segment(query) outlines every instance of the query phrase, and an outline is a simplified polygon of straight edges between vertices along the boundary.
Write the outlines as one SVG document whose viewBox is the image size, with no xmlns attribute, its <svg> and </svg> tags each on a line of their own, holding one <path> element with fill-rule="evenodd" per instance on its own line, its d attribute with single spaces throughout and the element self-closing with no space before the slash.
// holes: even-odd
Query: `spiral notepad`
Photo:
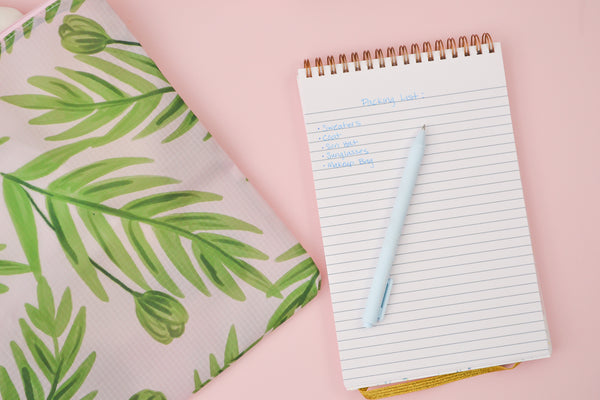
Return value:
<svg viewBox="0 0 600 400">
<path fill-rule="evenodd" d="M 331 292 L 343 376 L 346 387 L 352 389 L 464 371 L 550 356 L 551 348 L 540 297 L 514 139 L 500 44 L 486 34 L 445 42 L 394 48 L 363 53 L 362 60 L 357 53 L 327 58 L 325 63 L 318 57 L 313 66 L 308 59 L 298 73 L 298 82 L 303 108 Z M 362 328 L 361 318 L 411 140 L 423 124 L 427 125 L 427 147 L 392 270 L 393 286 L 384 320 L 371 329 Z"/>
</svg>

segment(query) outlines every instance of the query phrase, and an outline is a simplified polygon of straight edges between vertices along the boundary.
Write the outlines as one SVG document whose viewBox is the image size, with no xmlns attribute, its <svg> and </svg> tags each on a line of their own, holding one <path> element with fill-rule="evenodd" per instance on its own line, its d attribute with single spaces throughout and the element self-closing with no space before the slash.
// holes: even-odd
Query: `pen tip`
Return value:
<svg viewBox="0 0 600 400">
<path fill-rule="evenodd" d="M 423 131 L 424 130 L 426 129 L 426 125 L 425 123 L 422 127 Z"/>
</svg>

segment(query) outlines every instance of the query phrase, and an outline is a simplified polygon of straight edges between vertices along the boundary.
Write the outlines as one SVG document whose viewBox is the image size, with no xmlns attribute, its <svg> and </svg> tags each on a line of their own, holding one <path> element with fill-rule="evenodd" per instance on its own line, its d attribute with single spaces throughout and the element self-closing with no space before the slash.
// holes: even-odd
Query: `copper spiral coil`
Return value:
<svg viewBox="0 0 600 400">
<path fill-rule="evenodd" d="M 392 66 L 397 66 L 397 61 L 396 52 L 394 47 L 388 47 L 387 52 L 387 58 L 388 56 L 391 60 Z"/>
<path fill-rule="evenodd" d="M 488 46 L 489 52 L 492 53 L 494 52 L 494 46 L 493 41 L 490 34 L 488 33 L 484 33 L 482 36 L 482 40 L 483 44 L 487 44 Z"/>
<path fill-rule="evenodd" d="M 422 61 L 421 57 L 421 53 L 419 47 L 419 45 L 415 43 L 414 42 L 411 46 L 411 54 L 414 54 L 416 62 L 419 63 Z"/>
<path fill-rule="evenodd" d="M 407 50 L 406 46 L 403 45 L 399 47 L 399 55 L 402 56 L 403 56 L 404 62 L 405 65 L 410 63 L 408 62 L 410 62 L 408 50 Z"/>
<path fill-rule="evenodd" d="M 360 60 L 358 54 L 359 53 L 353 52 L 351 55 L 351 62 L 354 62 L 355 67 L 355 71 L 360 71 L 361 69 Z"/>
<path fill-rule="evenodd" d="M 423 51 L 426 51 L 428 55 L 428 61 L 433 61 L 434 59 L 433 50 L 431 45 L 429 41 L 423 43 Z"/>
<path fill-rule="evenodd" d="M 455 58 L 458 56 L 458 53 L 455 40 L 453 39 L 455 38 L 448 38 L 447 41 L 447 48 L 452 50 L 452 57 Z"/>
<path fill-rule="evenodd" d="M 376 57 L 379 61 L 379 68 L 385 67 L 385 59 L 383 53 L 381 49 L 376 49 L 375 52 L 375 59 Z"/>
<path fill-rule="evenodd" d="M 304 62 L 304 66 L 306 73 L 306 77 L 308 78 L 312 77 L 312 69 L 310 64 L 310 60 L 309 59 L 305 59 Z"/>
<path fill-rule="evenodd" d="M 470 54 L 469 44 L 468 40 L 466 36 L 460 36 L 459 39 L 459 47 L 463 47 L 465 56 L 469 56 Z"/>
<path fill-rule="evenodd" d="M 478 35 L 471 35 L 471 46 L 475 46 L 477 54 L 481 54 L 482 52 L 482 48 L 480 39 Z"/>
<path fill-rule="evenodd" d="M 398 47 L 398 54 L 394 47 L 387 47 L 387 56 L 390 60 L 391 66 L 398 66 L 398 57 L 402 57 L 404 64 L 411 63 L 410 54 L 415 56 L 414 63 L 422 63 L 422 53 L 427 53 L 427 57 L 428 61 L 435 61 L 435 56 L 434 52 L 439 52 L 440 61 L 447 59 L 446 50 L 451 50 L 452 58 L 458 57 L 458 49 L 462 47 L 464 56 L 471 56 L 470 49 L 471 46 L 475 48 L 474 54 L 483 54 L 483 45 L 487 45 L 488 52 L 492 54 L 495 50 L 492 38 L 489 33 L 484 33 L 480 36 L 475 34 L 471 35 L 470 40 L 465 36 L 459 36 L 458 45 L 454 38 L 448 38 L 445 46 L 443 40 L 436 40 L 433 48 L 429 41 L 424 42 L 421 49 L 417 43 L 412 44 L 409 52 L 406 46 L 402 45 Z M 372 58 L 370 51 L 367 50 L 363 52 L 362 60 L 366 63 L 367 69 L 374 69 L 373 58 L 377 59 L 379 68 L 386 68 L 386 57 L 381 49 L 376 49 Z M 352 52 L 350 58 L 350 62 L 354 64 L 354 71 L 361 71 L 361 60 L 357 52 Z M 333 56 L 327 56 L 327 63 L 331 75 L 337 74 L 337 65 Z M 342 72 L 345 73 L 349 72 L 349 67 L 348 60 L 345 54 L 339 54 L 339 63 L 342 67 Z M 321 58 L 315 58 L 315 65 L 316 71 L 320 77 L 325 75 L 325 68 Z M 304 62 L 304 67 L 307 78 L 313 78 L 313 73 L 310 60 L 306 59 Z"/>
<path fill-rule="evenodd" d="M 349 70 L 346 55 L 344 54 L 340 54 L 339 57 L 339 63 L 342 64 L 343 68 L 343 73 L 349 72 Z"/>
<path fill-rule="evenodd" d="M 373 63 L 370 52 L 369 50 L 363 52 L 363 60 L 367 62 L 367 68 L 369 69 L 373 69 Z"/>
<path fill-rule="evenodd" d="M 436 40 L 435 45 L 435 51 L 439 51 L 440 57 L 440 59 L 445 59 L 446 57 L 444 45 L 442 40 Z"/>
<path fill-rule="evenodd" d="M 327 59 L 327 65 L 329 66 L 331 75 L 332 74 L 336 74 L 337 73 L 335 60 L 333 56 L 328 56 Z"/>
</svg>

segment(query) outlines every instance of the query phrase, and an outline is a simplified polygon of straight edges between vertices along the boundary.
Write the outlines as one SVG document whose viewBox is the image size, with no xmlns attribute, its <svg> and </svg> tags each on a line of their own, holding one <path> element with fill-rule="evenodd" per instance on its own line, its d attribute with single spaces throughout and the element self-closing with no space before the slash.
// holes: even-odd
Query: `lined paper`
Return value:
<svg viewBox="0 0 600 400">
<path fill-rule="evenodd" d="M 304 68 L 297 72 L 311 159 L 344 382 L 347 390 L 545 357 L 550 356 L 551 348 L 539 293 L 513 133 L 500 45 L 496 44 L 493 54 L 484 45 L 482 55 L 471 47 L 471 56 L 460 55 L 440 60 L 437 51 L 432 62 L 423 54 L 421 63 L 416 63 L 413 54 L 408 65 L 391 66 L 390 58 L 382 66 L 376 59 L 372 70 L 362 61 L 360 71 L 354 71 L 354 64 L 349 64 L 350 72 L 331 74 L 327 66 L 322 77 L 314 67 L 312 79 L 306 77 Z M 363 328 L 361 320 L 379 253 L 411 141 L 424 123 L 427 127 L 425 154 L 391 273 L 394 282 L 385 319 L 371 329 Z"/>
</svg>

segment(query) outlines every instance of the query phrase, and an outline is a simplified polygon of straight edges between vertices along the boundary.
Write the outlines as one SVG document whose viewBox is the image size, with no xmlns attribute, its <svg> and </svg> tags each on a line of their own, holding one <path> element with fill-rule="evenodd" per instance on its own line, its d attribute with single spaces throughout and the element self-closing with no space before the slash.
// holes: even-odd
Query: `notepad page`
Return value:
<svg viewBox="0 0 600 400">
<path fill-rule="evenodd" d="M 298 82 L 307 133 L 344 382 L 347 390 L 545 357 L 551 355 L 550 343 L 539 293 L 513 133 L 500 44 L 492 54 L 484 44 L 482 54 L 463 55 L 462 49 L 455 59 L 449 50 L 442 61 L 437 52 L 432 62 L 424 52 L 419 64 L 411 54 L 410 63 L 392 66 L 389 57 L 381 69 L 376 58 L 371 70 L 363 60 L 360 72 L 350 63 L 346 74 L 338 64 L 334 76 L 327 65 L 322 77 L 314 67 L 308 79 L 304 69 L 298 70 Z M 412 139 L 423 124 L 427 125 L 425 153 L 391 273 L 394 282 L 385 318 L 373 328 L 364 328 L 361 321 L 375 267 Z"/>
</svg>

